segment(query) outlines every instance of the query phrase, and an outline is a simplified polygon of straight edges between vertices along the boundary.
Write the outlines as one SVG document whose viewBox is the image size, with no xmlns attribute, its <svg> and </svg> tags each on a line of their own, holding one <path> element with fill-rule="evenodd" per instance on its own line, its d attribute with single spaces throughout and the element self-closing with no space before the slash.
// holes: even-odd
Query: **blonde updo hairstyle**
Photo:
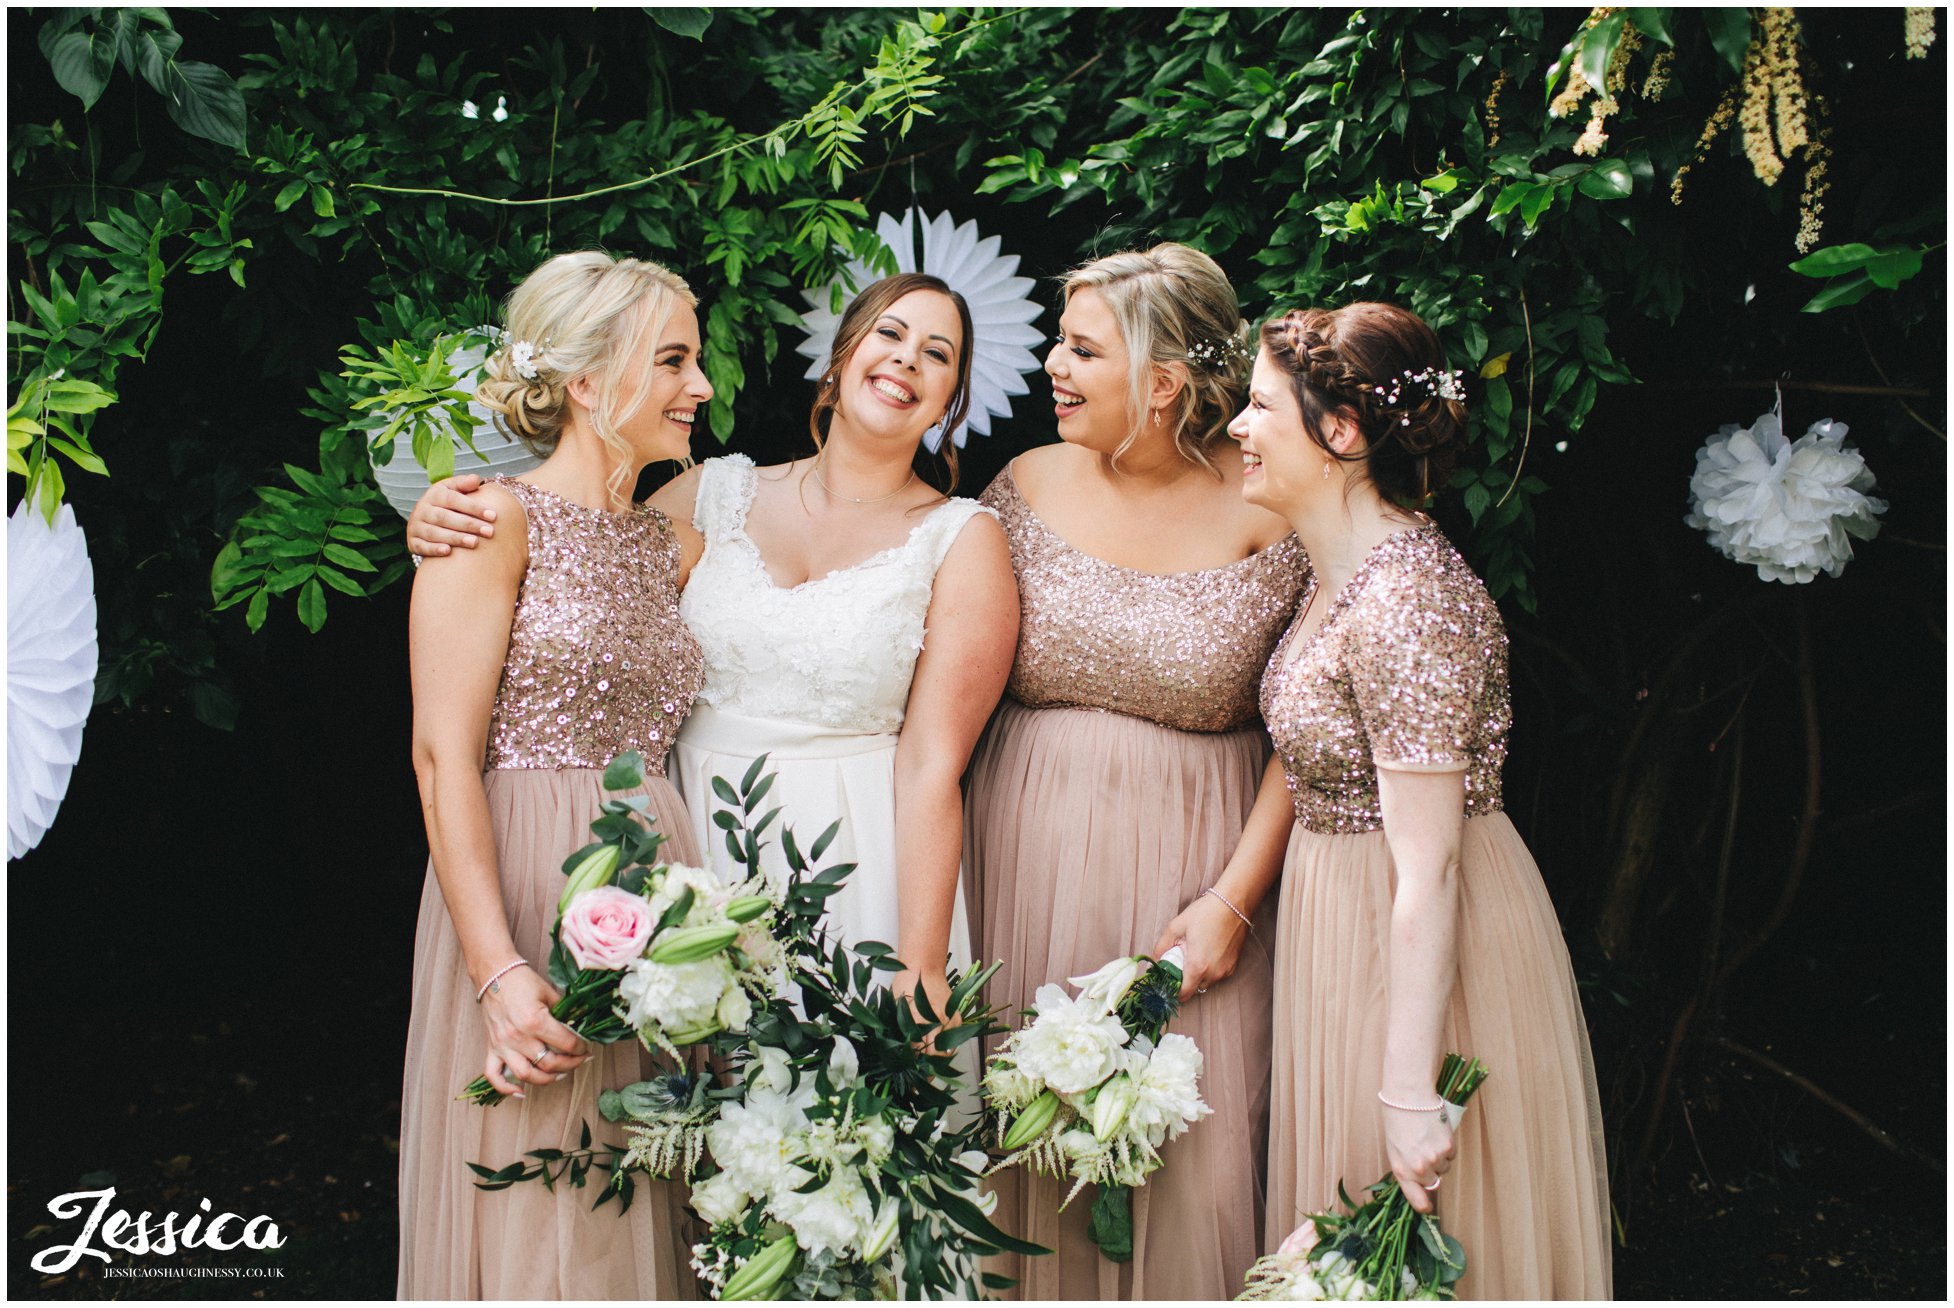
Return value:
<svg viewBox="0 0 1954 1308">
<path fill-rule="evenodd" d="M 1249 326 L 1241 317 L 1235 291 L 1219 265 L 1207 255 L 1184 244 L 1166 242 L 1144 251 L 1126 251 L 1099 258 L 1076 269 L 1066 279 L 1062 292 L 1067 303 L 1078 290 L 1093 289 L 1106 302 L 1120 329 L 1129 358 L 1132 428 L 1113 455 L 1115 462 L 1140 438 L 1151 419 L 1149 400 L 1157 367 L 1177 369 L 1185 381 L 1164 417 L 1171 424 L 1176 450 L 1185 459 L 1220 474 L 1211 453 L 1225 438 L 1227 423 L 1239 407 L 1253 353 L 1247 345 Z"/>
<path fill-rule="evenodd" d="M 697 298 L 681 278 L 657 263 L 588 250 L 554 256 L 532 272 L 510 296 L 507 305 L 507 340 L 491 357 L 475 398 L 492 412 L 497 427 L 543 457 L 554 452 L 572 416 L 571 381 L 586 376 L 594 383 L 597 404 L 589 411 L 590 425 L 617 461 L 609 483 L 613 495 L 630 493 L 624 484 L 634 455 L 619 427 L 633 417 L 648 395 L 653 370 L 627 366 L 653 351 L 680 303 L 696 308 Z M 532 349 L 533 379 L 517 372 L 514 348 L 523 342 Z"/>
<path fill-rule="evenodd" d="M 1465 431 L 1466 409 L 1462 400 L 1442 397 L 1433 378 L 1446 370 L 1442 345 L 1428 324 L 1404 308 L 1381 302 L 1356 302 L 1337 309 L 1297 309 L 1264 325 L 1260 343 L 1290 382 L 1310 436 L 1329 457 L 1361 464 L 1368 480 L 1387 498 L 1415 508 L 1446 485 Z M 1364 448 L 1346 456 L 1330 447 L 1330 433 L 1339 415 L 1354 421 L 1364 442 Z"/>
</svg>

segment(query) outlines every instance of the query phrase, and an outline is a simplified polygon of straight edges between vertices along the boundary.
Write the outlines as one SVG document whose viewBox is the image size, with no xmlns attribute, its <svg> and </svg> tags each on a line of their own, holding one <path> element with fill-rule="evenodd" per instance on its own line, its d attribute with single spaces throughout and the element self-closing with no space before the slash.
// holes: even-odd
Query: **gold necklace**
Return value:
<svg viewBox="0 0 1954 1308">
<path fill-rule="evenodd" d="M 858 505 L 873 504 L 882 502 L 892 498 L 905 489 L 915 480 L 916 473 L 912 467 L 908 478 L 896 488 L 883 496 L 859 499 L 834 492 L 828 485 L 821 473 L 821 461 L 818 457 L 812 469 L 814 477 L 826 493 L 836 498 Z"/>
</svg>

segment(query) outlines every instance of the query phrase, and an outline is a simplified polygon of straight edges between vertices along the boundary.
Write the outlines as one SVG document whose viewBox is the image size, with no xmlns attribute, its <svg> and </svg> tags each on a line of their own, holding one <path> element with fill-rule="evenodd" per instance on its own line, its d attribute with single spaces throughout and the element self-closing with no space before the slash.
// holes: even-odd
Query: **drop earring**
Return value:
<svg viewBox="0 0 1954 1308">
<path fill-rule="evenodd" d="M 1161 414 L 1158 408 L 1152 409 L 1152 421 L 1155 426 L 1161 425 Z"/>
<path fill-rule="evenodd" d="M 1331 459 L 1326 456 L 1322 466 L 1322 476 L 1325 481 L 1329 480 L 1331 476 Z"/>
</svg>

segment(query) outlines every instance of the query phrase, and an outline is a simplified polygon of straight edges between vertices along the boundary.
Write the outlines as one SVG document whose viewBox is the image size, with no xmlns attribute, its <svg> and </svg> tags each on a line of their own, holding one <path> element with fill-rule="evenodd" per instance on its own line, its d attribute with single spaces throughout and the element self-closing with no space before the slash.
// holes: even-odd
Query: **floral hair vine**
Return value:
<svg viewBox="0 0 1954 1308">
<path fill-rule="evenodd" d="M 1400 402 L 1403 388 L 1407 383 L 1421 387 L 1433 397 L 1445 400 L 1464 401 L 1465 393 L 1462 371 L 1427 368 L 1414 372 L 1406 370 L 1388 383 L 1370 387 L 1384 407 L 1396 407 Z M 1403 425 L 1410 425 L 1409 416 L 1400 419 Z"/>
<path fill-rule="evenodd" d="M 1216 341 L 1197 341 L 1189 347 L 1186 356 L 1188 362 L 1200 365 L 1211 370 L 1220 370 L 1251 361 L 1253 356 L 1245 342 L 1233 335 Z"/>
</svg>

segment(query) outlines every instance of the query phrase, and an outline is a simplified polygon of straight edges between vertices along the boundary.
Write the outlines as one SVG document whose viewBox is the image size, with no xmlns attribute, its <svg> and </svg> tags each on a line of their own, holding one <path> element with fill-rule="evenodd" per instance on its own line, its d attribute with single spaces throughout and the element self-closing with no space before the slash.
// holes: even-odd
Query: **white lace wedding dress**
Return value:
<svg viewBox="0 0 1954 1308">
<path fill-rule="evenodd" d="M 937 569 L 963 527 L 986 507 L 955 497 L 921 517 L 905 542 L 853 565 L 787 589 L 774 583 L 744 526 L 758 480 L 753 461 L 736 453 L 703 464 L 693 517 L 706 545 L 682 596 L 681 613 L 705 651 L 705 683 L 671 752 L 669 767 L 711 868 L 727 879 L 744 874 L 710 817 L 719 804 L 710 784 L 716 774 L 736 787 L 754 758 L 765 752 L 777 778 L 762 807 L 784 806 L 769 832 L 762 864 L 772 876 L 785 878 L 778 826 L 791 823 L 803 851 L 837 817 L 842 827 L 821 863 L 856 862 L 857 868 L 829 903 L 832 928 L 850 944 L 876 940 L 897 947 L 901 882 L 895 856 L 894 757 Z M 955 900 L 949 965 L 967 968 L 972 954 L 961 886 Z"/>
</svg>

